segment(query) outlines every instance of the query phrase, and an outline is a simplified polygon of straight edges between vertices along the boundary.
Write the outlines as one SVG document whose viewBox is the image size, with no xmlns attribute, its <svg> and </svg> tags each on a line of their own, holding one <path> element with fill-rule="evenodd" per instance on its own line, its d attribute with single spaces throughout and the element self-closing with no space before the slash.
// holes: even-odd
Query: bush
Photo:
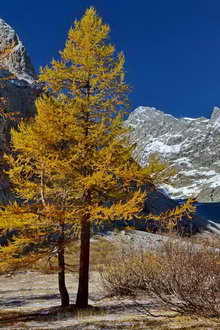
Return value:
<svg viewBox="0 0 220 330">
<path fill-rule="evenodd" d="M 139 291 L 145 290 L 146 286 L 145 281 L 145 276 L 146 270 L 150 269 L 156 262 L 155 256 L 149 254 L 137 253 L 128 254 L 122 250 L 113 261 L 109 264 L 104 266 L 101 272 L 101 275 L 103 286 L 110 296 L 123 296 L 125 295 L 132 296 L 136 295 Z"/>
<path fill-rule="evenodd" d="M 195 314 L 205 316 L 220 316 L 220 255 L 217 250 L 184 242 L 180 243 L 175 241 L 166 243 L 157 252 L 151 253 L 138 252 L 121 253 L 117 259 L 105 267 L 101 275 L 104 286 L 111 295 L 128 295 L 135 296 L 141 291 L 151 297 L 156 298 L 164 305 L 174 311 L 184 314 Z"/>
</svg>

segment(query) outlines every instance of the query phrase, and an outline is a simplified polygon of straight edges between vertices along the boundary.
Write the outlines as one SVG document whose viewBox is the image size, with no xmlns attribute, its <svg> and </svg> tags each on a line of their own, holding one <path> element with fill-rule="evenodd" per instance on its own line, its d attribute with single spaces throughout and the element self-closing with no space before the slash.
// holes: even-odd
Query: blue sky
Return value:
<svg viewBox="0 0 220 330">
<path fill-rule="evenodd" d="M 111 27 L 111 40 L 116 46 L 118 50 L 123 50 L 126 57 L 126 79 L 133 89 L 130 98 L 133 109 L 139 105 L 154 106 L 161 110 L 179 117 L 184 116 L 210 116 L 214 105 L 220 106 L 220 0 L 100 0 L 40 0 L 36 1 L 14 0 L 12 1 L 1 1 L 0 8 L 0 16 L 15 28 L 27 48 L 36 69 L 49 63 L 53 57 L 57 56 L 59 50 L 63 48 L 67 33 L 76 18 L 80 18 L 88 6 L 95 6 L 98 12 Z"/>
</svg>

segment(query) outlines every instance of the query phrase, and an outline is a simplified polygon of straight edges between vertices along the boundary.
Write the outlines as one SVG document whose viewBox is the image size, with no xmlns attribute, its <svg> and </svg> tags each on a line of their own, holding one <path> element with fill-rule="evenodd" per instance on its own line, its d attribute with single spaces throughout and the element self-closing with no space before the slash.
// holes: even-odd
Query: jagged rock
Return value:
<svg viewBox="0 0 220 330">
<path fill-rule="evenodd" d="M 13 121 L 3 116 L 0 116 L 0 161 L 3 154 L 10 151 L 10 130 L 12 126 L 16 126 L 20 118 L 26 118 L 32 116 L 35 111 L 35 99 L 41 92 L 41 87 L 37 84 L 35 72 L 24 46 L 20 40 L 17 34 L 4 20 L 0 19 L 0 51 L 10 48 L 10 53 L 1 60 L 0 79 L 0 98 L 4 98 L 6 101 L 6 112 L 16 113 L 17 120 Z M 7 201 L 11 196 L 9 192 L 9 185 L 1 169 L 0 174 L 0 201 Z"/>
<path fill-rule="evenodd" d="M 215 124 L 215 123 L 220 121 L 220 109 L 218 107 L 214 107 L 210 120 L 211 123 Z"/>
<path fill-rule="evenodd" d="M 192 195 L 197 196 L 200 201 L 220 201 L 220 196 L 219 192 L 220 184 L 220 151 L 219 147 L 220 141 L 220 109 L 215 106 L 210 120 L 204 117 L 196 118 L 181 118 L 179 119 L 164 113 L 154 108 L 146 107 L 139 107 L 130 114 L 125 124 L 134 129 L 131 135 L 131 140 L 136 143 L 136 148 L 133 155 L 142 166 L 146 164 L 151 154 L 159 153 L 161 158 L 167 160 L 178 169 L 178 175 L 173 179 L 175 186 L 163 186 L 173 198 L 186 198 Z"/>
<path fill-rule="evenodd" d="M 213 202 L 220 201 L 220 186 L 217 186 L 213 188 L 207 185 L 201 190 L 198 196 L 198 200 L 206 202 Z"/>
<path fill-rule="evenodd" d="M 31 115 L 34 111 L 34 102 L 37 95 L 39 94 L 40 90 L 36 83 L 36 75 L 32 64 L 23 44 L 16 33 L 4 20 L 0 19 L 0 52 L 10 47 L 10 51 L 8 55 L 3 57 L 1 62 L 0 77 L 0 97 L 4 97 L 8 102 L 9 111 L 20 113 L 24 117 Z M 2 81 L 1 78 L 5 78 Z"/>
<path fill-rule="evenodd" d="M 12 27 L 7 24 L 3 19 L 0 19 L 0 49 L 1 51 L 9 47 L 12 47 L 12 52 L 6 57 L 4 59 L 2 63 L 5 71 L 7 70 L 11 73 L 15 75 L 18 80 L 23 80 L 29 83 L 33 83 L 36 78 L 36 76 L 34 68 L 26 51 L 24 46 L 20 40 L 17 34 Z"/>
</svg>

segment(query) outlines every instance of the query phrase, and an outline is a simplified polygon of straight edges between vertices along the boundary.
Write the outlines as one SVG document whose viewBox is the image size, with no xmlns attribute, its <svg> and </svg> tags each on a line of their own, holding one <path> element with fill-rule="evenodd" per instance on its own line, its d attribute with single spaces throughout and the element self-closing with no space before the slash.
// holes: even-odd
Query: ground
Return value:
<svg viewBox="0 0 220 330">
<path fill-rule="evenodd" d="M 113 298 L 105 297 L 105 293 L 102 288 L 98 272 L 92 272 L 90 279 L 90 298 L 89 302 L 92 307 L 85 312 L 75 311 L 73 307 L 68 311 L 61 311 L 59 307 L 59 296 L 57 286 L 57 278 L 56 274 L 42 274 L 38 272 L 23 272 L 10 277 L 5 275 L 0 276 L 0 328 L 3 329 L 207 329 L 220 329 L 220 321 L 199 319 L 187 317 L 174 316 L 167 311 L 161 311 L 159 305 L 155 302 L 146 298 L 136 302 L 125 298 L 120 300 Z M 74 303 L 76 295 L 77 285 L 77 275 L 69 273 L 67 277 L 68 288 L 71 295 L 71 302 Z M 138 302 L 143 303 L 146 310 L 151 306 L 151 311 L 157 315 L 161 314 L 164 316 L 154 317 L 147 315 L 142 307 L 138 305 Z"/>
<path fill-rule="evenodd" d="M 21 271 L 15 274 L 5 274 L 0 276 L 0 329 L 84 329 L 88 330 L 93 329 L 153 329 L 158 330 L 167 329 L 220 329 L 220 320 L 198 318 L 194 317 L 176 315 L 167 310 L 162 309 L 158 302 L 147 297 L 140 297 L 135 300 L 124 298 L 120 298 L 108 297 L 102 286 L 99 270 L 103 263 L 108 263 L 114 255 L 120 238 L 120 245 L 123 241 L 126 248 L 145 247 L 147 242 L 149 248 L 158 244 L 164 239 L 160 235 L 140 234 L 137 237 L 137 232 L 133 232 L 132 236 L 125 233 L 114 235 L 106 236 L 106 238 L 92 239 L 91 252 L 90 293 L 89 300 L 90 308 L 85 311 L 78 311 L 74 308 L 74 304 L 76 296 L 78 278 L 77 274 L 78 264 L 78 244 L 76 241 L 70 248 L 70 254 L 66 256 L 69 264 L 72 261 L 72 272 L 66 273 L 66 281 L 72 304 L 69 309 L 64 311 L 59 307 L 60 303 L 59 294 L 57 286 L 57 274 L 52 272 L 50 267 L 46 267 L 45 260 L 40 262 L 29 271 Z M 157 316 L 155 317 L 149 314 L 149 311 Z"/>
</svg>

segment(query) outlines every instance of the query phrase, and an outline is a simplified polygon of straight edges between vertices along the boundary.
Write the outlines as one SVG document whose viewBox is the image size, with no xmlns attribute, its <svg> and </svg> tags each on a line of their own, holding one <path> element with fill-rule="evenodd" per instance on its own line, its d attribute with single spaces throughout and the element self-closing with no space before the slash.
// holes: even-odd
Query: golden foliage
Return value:
<svg viewBox="0 0 220 330">
<path fill-rule="evenodd" d="M 188 218 L 189 220 L 192 219 L 192 215 L 196 212 L 196 208 L 195 204 L 197 200 L 194 198 L 189 198 L 186 202 L 169 211 L 163 212 L 158 216 L 154 214 L 149 214 L 147 218 L 157 220 L 163 223 L 167 228 L 172 230 L 176 225 L 177 221 L 182 219 L 184 217 Z"/>
</svg>

